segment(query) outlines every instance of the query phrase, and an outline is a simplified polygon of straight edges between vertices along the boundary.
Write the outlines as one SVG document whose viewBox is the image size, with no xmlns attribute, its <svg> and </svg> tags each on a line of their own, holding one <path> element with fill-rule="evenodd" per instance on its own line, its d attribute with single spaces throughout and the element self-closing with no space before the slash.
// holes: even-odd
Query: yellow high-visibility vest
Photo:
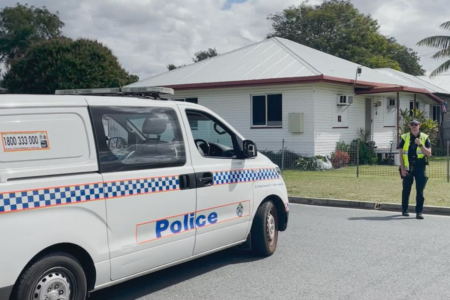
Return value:
<svg viewBox="0 0 450 300">
<path fill-rule="evenodd" d="M 408 133 L 401 136 L 404 142 L 404 145 L 402 151 L 403 155 L 403 159 L 404 165 L 406 170 L 409 170 L 410 162 L 409 164 L 408 152 L 410 144 L 410 140 L 411 136 L 410 133 Z M 420 137 L 421 143 L 424 147 L 429 135 L 423 134 L 425 133 L 420 133 Z M 423 153 L 420 147 L 417 147 L 417 158 L 419 159 L 423 159 L 425 155 Z"/>
</svg>

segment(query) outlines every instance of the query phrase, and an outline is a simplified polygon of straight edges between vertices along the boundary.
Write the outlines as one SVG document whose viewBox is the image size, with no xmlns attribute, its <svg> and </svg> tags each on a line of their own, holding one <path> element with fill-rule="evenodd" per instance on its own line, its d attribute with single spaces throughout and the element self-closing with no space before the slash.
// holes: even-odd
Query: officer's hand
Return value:
<svg viewBox="0 0 450 300">
<path fill-rule="evenodd" d="M 403 166 L 401 169 L 401 173 L 402 177 L 406 177 L 407 176 L 407 172 L 405 168 Z"/>
<path fill-rule="evenodd" d="M 420 139 L 416 138 L 415 141 L 416 145 L 420 145 L 421 143 Z"/>
</svg>

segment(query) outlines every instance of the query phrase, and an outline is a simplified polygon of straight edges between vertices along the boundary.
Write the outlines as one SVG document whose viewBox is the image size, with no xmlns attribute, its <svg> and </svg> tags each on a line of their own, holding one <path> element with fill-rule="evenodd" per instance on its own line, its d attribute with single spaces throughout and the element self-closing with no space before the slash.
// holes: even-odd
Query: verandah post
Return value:
<svg viewBox="0 0 450 300">
<path fill-rule="evenodd" d="M 447 182 L 450 182 L 450 141 L 447 141 Z"/>
<path fill-rule="evenodd" d="M 285 154 L 285 149 L 284 151 L 285 147 L 284 146 L 285 142 L 283 138 L 282 143 L 282 151 L 281 166 L 281 172 L 283 175 L 284 171 L 284 164 Z"/>
</svg>

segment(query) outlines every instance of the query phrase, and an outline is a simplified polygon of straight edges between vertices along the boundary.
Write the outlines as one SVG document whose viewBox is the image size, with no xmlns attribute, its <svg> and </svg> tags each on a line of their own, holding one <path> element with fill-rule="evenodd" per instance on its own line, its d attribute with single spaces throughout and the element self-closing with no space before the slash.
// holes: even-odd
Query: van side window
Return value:
<svg viewBox="0 0 450 300">
<path fill-rule="evenodd" d="M 236 139 L 234 134 L 222 124 L 207 114 L 203 112 L 191 110 L 187 110 L 186 112 L 190 127 L 194 140 L 196 146 L 201 155 L 205 157 L 220 158 L 235 158 L 237 153 L 235 145 L 236 145 Z"/>
<path fill-rule="evenodd" d="M 118 107 L 114 108 L 106 107 L 90 107 L 95 130 L 101 172 L 112 172 L 156 168 L 180 166 L 184 165 L 186 161 L 185 147 L 177 115 L 172 108 L 146 107 Z"/>
</svg>

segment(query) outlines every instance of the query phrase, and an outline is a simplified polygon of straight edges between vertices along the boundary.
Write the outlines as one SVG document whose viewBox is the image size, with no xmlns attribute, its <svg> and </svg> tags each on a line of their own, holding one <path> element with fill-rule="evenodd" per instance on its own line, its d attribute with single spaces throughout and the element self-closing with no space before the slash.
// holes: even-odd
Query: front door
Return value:
<svg viewBox="0 0 450 300">
<path fill-rule="evenodd" d="M 111 262 L 111 279 L 116 280 L 125 277 L 192 256 L 195 240 L 195 230 L 187 225 L 186 219 L 195 212 L 196 194 L 193 187 L 194 181 L 189 179 L 194 176 L 188 148 L 185 144 L 186 130 L 180 126 L 179 110 L 164 106 L 164 103 L 152 103 L 152 107 L 92 107 L 92 117 L 94 121 L 106 202 L 108 234 Z"/>
<path fill-rule="evenodd" d="M 253 177 L 252 160 L 239 159 L 236 157 L 238 152 L 237 139 L 234 133 L 216 117 L 201 109 L 187 109 L 183 110 L 184 106 L 180 106 L 182 110 L 182 114 L 190 128 L 188 136 L 189 143 L 195 146 L 191 147 L 192 160 L 197 181 L 196 243 L 195 244 L 194 255 L 202 253 L 228 245 L 245 240 L 250 224 L 253 202 Z"/>
</svg>

